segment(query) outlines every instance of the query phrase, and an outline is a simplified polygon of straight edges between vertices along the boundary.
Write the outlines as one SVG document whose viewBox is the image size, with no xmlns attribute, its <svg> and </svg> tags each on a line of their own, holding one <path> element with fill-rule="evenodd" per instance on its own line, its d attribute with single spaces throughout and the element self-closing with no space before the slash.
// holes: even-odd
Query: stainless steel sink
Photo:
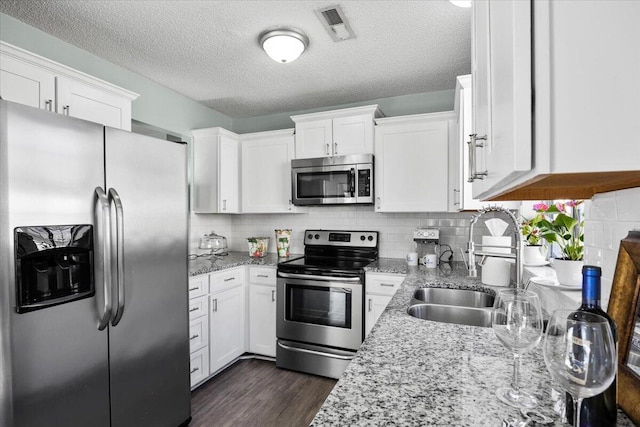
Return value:
<svg viewBox="0 0 640 427">
<path fill-rule="evenodd" d="M 414 293 L 413 298 L 419 301 L 432 304 L 438 304 L 468 307 L 493 307 L 495 296 L 485 292 L 459 289 L 437 288 L 418 288 Z"/>
<path fill-rule="evenodd" d="M 477 308 L 447 305 L 431 304 L 414 304 L 409 307 L 408 314 L 417 318 L 439 322 L 467 325 L 485 327 L 491 327 L 491 310 L 484 308 Z"/>
<path fill-rule="evenodd" d="M 415 290 L 411 304 L 407 311 L 409 315 L 421 319 L 441 322 L 486 327 L 491 327 L 491 313 L 495 296 L 487 292 L 459 289 L 437 288 L 419 288 Z"/>
</svg>

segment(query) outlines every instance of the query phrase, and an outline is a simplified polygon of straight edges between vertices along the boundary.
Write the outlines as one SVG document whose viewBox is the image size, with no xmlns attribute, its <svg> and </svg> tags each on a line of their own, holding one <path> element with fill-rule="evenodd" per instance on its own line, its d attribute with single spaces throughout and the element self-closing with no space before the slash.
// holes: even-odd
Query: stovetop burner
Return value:
<svg viewBox="0 0 640 427">
<path fill-rule="evenodd" d="M 360 274 L 364 267 L 378 258 L 378 232 L 372 231 L 341 231 L 319 230 L 305 230 L 305 256 L 280 263 L 278 267 L 280 271 L 292 273 L 326 275 L 332 274 L 349 275 Z"/>
</svg>

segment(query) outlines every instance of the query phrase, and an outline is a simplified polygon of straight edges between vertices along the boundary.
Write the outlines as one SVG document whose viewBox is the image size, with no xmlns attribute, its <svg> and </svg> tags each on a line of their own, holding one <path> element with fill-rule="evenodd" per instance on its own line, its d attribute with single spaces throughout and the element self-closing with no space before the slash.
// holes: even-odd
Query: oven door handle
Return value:
<svg viewBox="0 0 640 427">
<path fill-rule="evenodd" d="M 277 341 L 277 345 L 288 351 L 303 353 L 311 354 L 319 356 L 328 357 L 344 360 L 352 360 L 354 356 L 337 355 L 337 354 L 323 352 L 307 349 L 289 346 L 284 344 L 280 341 Z"/>
<path fill-rule="evenodd" d="M 360 277 L 335 277 L 315 275 L 299 274 L 294 274 L 278 272 L 278 277 L 295 279 L 308 280 L 328 281 L 335 282 L 360 282 Z"/>
</svg>

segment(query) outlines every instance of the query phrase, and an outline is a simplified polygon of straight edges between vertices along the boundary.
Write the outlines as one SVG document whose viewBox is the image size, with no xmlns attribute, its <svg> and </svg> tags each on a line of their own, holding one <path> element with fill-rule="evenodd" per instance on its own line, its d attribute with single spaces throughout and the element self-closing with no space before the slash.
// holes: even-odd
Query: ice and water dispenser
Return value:
<svg viewBox="0 0 640 427">
<path fill-rule="evenodd" d="M 93 225 L 62 225 L 60 226 L 41 226 L 19 227 L 14 229 L 15 247 L 16 290 L 16 312 L 23 313 L 92 296 L 94 292 L 93 253 Z"/>
</svg>

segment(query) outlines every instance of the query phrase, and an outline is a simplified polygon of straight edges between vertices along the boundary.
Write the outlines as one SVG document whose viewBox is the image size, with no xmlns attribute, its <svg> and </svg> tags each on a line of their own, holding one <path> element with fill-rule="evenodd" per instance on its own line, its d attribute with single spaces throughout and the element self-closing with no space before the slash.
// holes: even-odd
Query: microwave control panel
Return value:
<svg viewBox="0 0 640 427">
<path fill-rule="evenodd" d="M 367 197 L 371 195 L 371 179 L 370 175 L 371 173 L 371 169 L 365 169 L 361 170 L 358 170 L 357 191 L 357 197 Z"/>
</svg>

